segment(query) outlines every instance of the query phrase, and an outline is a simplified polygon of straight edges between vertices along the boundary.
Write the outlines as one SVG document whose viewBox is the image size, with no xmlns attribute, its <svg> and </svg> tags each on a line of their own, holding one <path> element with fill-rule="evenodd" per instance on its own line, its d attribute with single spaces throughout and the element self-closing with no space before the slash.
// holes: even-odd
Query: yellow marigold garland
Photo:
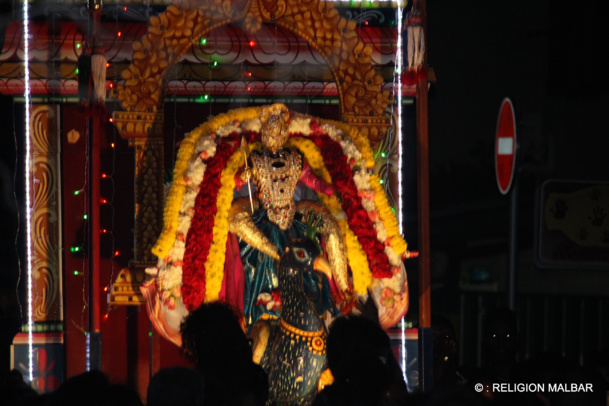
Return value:
<svg viewBox="0 0 609 406">
<path fill-rule="evenodd" d="M 224 269 L 226 250 L 226 243 L 228 235 L 228 214 L 232 204 L 233 198 L 233 192 L 235 185 L 235 175 L 245 161 L 244 155 L 242 149 L 236 149 L 227 164 L 221 175 L 221 187 L 218 193 L 216 204 L 217 210 L 214 222 L 213 235 L 213 239 L 205 266 L 205 275 L 206 283 L 205 302 L 218 300 L 224 274 Z M 261 142 L 256 142 L 247 146 L 247 156 L 254 149 L 261 149 Z"/>
<path fill-rule="evenodd" d="M 194 151 L 195 144 L 192 140 L 187 138 L 183 141 L 177 156 L 176 163 L 174 169 L 174 180 L 167 198 L 163 215 L 164 227 L 161 234 L 151 252 L 159 258 L 163 258 L 167 256 L 176 238 L 179 214 L 183 196 L 187 186 L 184 180 L 184 175 L 188 167 L 188 163 Z"/>
<path fill-rule="evenodd" d="M 349 227 L 347 221 L 336 219 L 341 230 L 347 251 L 347 257 L 353 276 L 354 289 L 357 294 L 366 294 L 368 285 L 370 285 L 372 276 L 367 257 L 361 246 L 357 237 Z M 289 139 L 287 146 L 296 148 L 302 152 L 312 170 L 326 182 L 331 182 L 331 178 L 325 166 L 319 149 L 311 140 L 301 137 L 295 137 Z M 317 193 L 318 197 L 331 212 L 335 214 L 341 210 L 341 205 L 336 196 L 328 196 L 322 193 Z"/>
<path fill-rule="evenodd" d="M 377 212 L 386 229 L 388 237 L 390 238 L 390 245 L 398 255 L 402 255 L 407 250 L 407 244 L 400 234 L 398 222 L 396 217 L 390 206 L 383 187 L 380 183 L 378 176 L 375 173 L 370 176 L 370 185 L 374 192 L 374 200 Z"/>
<path fill-rule="evenodd" d="M 187 186 L 183 179 L 188 167 L 189 162 L 192 157 L 196 143 L 202 137 L 235 120 L 242 121 L 252 119 L 259 117 L 261 107 L 249 107 L 247 108 L 237 109 L 226 112 L 219 115 L 199 126 L 189 133 L 182 142 L 179 149 L 174 169 L 173 182 L 165 204 L 163 219 L 163 230 L 151 252 L 159 258 L 163 258 L 168 255 L 171 248 L 175 241 L 180 209 L 184 193 Z"/>
</svg>

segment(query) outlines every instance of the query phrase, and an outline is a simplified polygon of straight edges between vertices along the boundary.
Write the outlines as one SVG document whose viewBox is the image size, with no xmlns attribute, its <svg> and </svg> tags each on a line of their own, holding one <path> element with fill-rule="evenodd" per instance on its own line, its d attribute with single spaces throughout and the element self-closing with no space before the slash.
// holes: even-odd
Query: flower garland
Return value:
<svg viewBox="0 0 609 406">
<path fill-rule="evenodd" d="M 318 120 L 323 124 L 330 125 L 339 129 L 350 138 L 357 148 L 365 162 L 368 169 L 374 168 L 375 163 L 374 154 L 370 146 L 369 140 L 360 132 L 357 129 L 346 123 L 322 119 Z"/>
<path fill-rule="evenodd" d="M 212 253 L 210 249 L 213 241 L 213 234 L 216 213 L 218 213 L 217 198 L 221 188 L 222 175 L 234 151 L 234 143 L 239 141 L 235 138 L 220 141 L 215 155 L 209 160 L 200 189 L 195 202 L 195 211 L 187 237 L 182 269 L 182 292 L 184 304 L 189 310 L 193 310 L 204 301 L 207 279 L 205 266 L 210 252 L 214 258 L 217 254 L 217 245 Z"/>
<path fill-rule="evenodd" d="M 362 163 L 362 155 L 349 137 L 342 137 L 342 133 L 335 131 L 335 127 L 324 125 L 323 128 L 333 140 L 340 144 L 349 164 L 353 171 L 353 178 L 358 190 L 358 195 L 361 199 L 362 205 L 367 212 L 369 217 L 372 222 L 377 233 L 377 239 L 385 245 L 385 251 L 390 263 L 393 267 L 397 267 L 401 266 L 402 260 L 401 256 L 406 248 L 406 244 L 399 234 L 399 230 L 397 220 L 392 210 L 389 205 L 384 192 L 376 175 L 370 173 Z M 396 253 L 395 247 L 403 249 L 403 251 Z"/>
<path fill-rule="evenodd" d="M 334 215 L 341 230 L 347 251 L 347 258 L 353 276 L 354 290 L 359 294 L 365 294 L 370 283 L 372 275 L 370 271 L 367 255 L 363 250 L 359 241 L 353 232 L 349 227 L 342 210 L 339 200 L 336 196 L 328 196 L 322 193 L 317 193 L 318 197 L 331 212 Z M 307 162 L 315 174 L 327 182 L 331 182 L 331 177 L 324 163 L 321 152 L 312 140 L 293 134 L 285 146 L 297 148 L 304 155 Z"/>
<path fill-rule="evenodd" d="M 206 287 L 204 299 L 207 302 L 219 299 L 219 294 L 222 286 L 222 282 L 224 275 L 224 269 L 226 250 L 226 244 L 228 233 L 228 216 L 233 200 L 233 191 L 235 187 L 235 175 L 239 169 L 245 162 L 245 158 L 242 150 L 237 149 L 232 155 L 221 175 L 221 188 L 218 194 L 216 205 L 216 215 L 214 219 L 214 225 L 212 233 L 212 243 L 207 260 L 204 267 Z M 250 133 L 248 137 L 249 141 L 246 153 L 248 157 L 252 150 L 260 148 L 260 142 L 254 142 L 260 138 L 259 134 Z"/>
<path fill-rule="evenodd" d="M 238 148 L 242 134 L 234 132 L 224 138 L 220 139 L 216 148 L 216 153 L 207 163 L 207 168 L 195 201 L 195 208 L 186 239 L 186 248 L 183 255 L 182 268 L 182 287 L 183 303 L 191 311 L 205 301 L 218 300 L 223 279 L 228 225 L 228 215 L 233 199 L 233 190 L 235 186 L 234 177 L 244 160 L 243 152 Z M 249 141 L 247 154 L 259 145 L 256 142 L 257 133 L 243 134 Z"/>
<path fill-rule="evenodd" d="M 260 108 L 255 107 L 230 111 L 220 115 L 192 131 L 182 142 L 174 170 L 174 181 L 167 199 L 164 215 L 164 229 L 153 250 L 159 258 L 159 282 L 163 281 L 164 294 L 170 291 L 172 296 L 178 287 L 182 286 L 185 303 L 190 310 L 202 302 L 218 298 L 223 278 L 228 224 L 228 214 L 232 201 L 235 174 L 244 161 L 243 153 L 237 149 L 242 131 L 248 142 L 247 155 L 261 143 L 254 144 L 259 138 L 260 123 L 258 119 Z M 291 118 L 289 129 L 291 138 L 286 146 L 300 150 L 315 173 L 327 182 L 332 182 L 344 197 L 342 207 L 336 196 L 317 195 L 336 217 L 344 238 L 356 293 L 365 294 L 373 275 L 377 278 L 390 278 L 389 264 L 401 263 L 401 258 L 394 252 L 403 253 L 407 247 L 400 235 L 395 218 L 376 175 L 370 175 L 366 169 L 374 166 L 374 157 L 367 139 L 358 131 L 347 124 L 301 116 Z"/>
<path fill-rule="evenodd" d="M 236 122 L 243 124 L 244 129 L 249 126 L 251 121 L 259 116 L 260 108 L 254 107 L 230 111 L 220 115 L 196 128 L 183 140 L 177 158 L 174 171 L 174 181 L 167 200 L 164 216 L 164 229 L 155 246 L 153 252 L 160 258 L 157 265 L 159 284 L 164 296 L 168 290 L 172 296 L 181 297 L 179 289 L 183 283 L 183 260 L 186 249 L 186 236 L 190 231 L 192 218 L 195 213 L 195 202 L 206 171 L 206 162 L 215 156 L 216 150 L 216 135 L 214 131 Z M 200 283 L 201 291 L 205 293 L 205 286 Z M 218 134 L 221 136 L 229 135 L 225 131 Z M 200 298 L 194 298 L 194 302 L 199 302 Z M 213 282 L 218 279 L 212 278 Z"/>
<path fill-rule="evenodd" d="M 357 237 L 363 249 L 367 256 L 372 276 L 378 279 L 385 278 L 389 278 L 392 276 L 388 259 L 384 252 L 384 246 L 380 243 L 376 237 L 376 231 L 365 209 L 363 208 L 352 176 L 349 176 L 350 170 L 346 157 L 342 154 L 342 150 L 339 145 L 328 137 L 315 137 L 314 141 L 321 150 L 328 169 L 332 176 L 333 183 L 341 193 L 343 197 L 343 209 L 347 215 L 349 226 Z"/>
<path fill-rule="evenodd" d="M 188 167 L 188 162 L 193 152 L 195 143 L 191 138 L 185 138 L 182 142 L 178 153 L 174 170 L 174 180 L 166 201 L 163 215 L 164 223 L 164 227 L 162 232 L 151 251 L 155 255 L 160 258 L 164 258 L 168 253 L 175 240 L 179 213 L 187 183 L 184 180 L 184 174 Z"/>
<path fill-rule="evenodd" d="M 332 184 L 339 190 L 343 197 L 342 209 L 346 212 L 349 226 L 357 237 L 367 257 L 372 274 L 376 279 L 388 278 L 392 276 L 388 259 L 384 252 L 384 246 L 377 240 L 375 229 L 368 215 L 367 211 L 363 208 L 358 195 L 358 190 L 354 182 L 351 169 L 339 143 L 331 139 L 327 134 L 323 134 L 321 129 L 316 122 L 312 121 L 311 126 L 315 133 L 309 137 L 320 150 L 332 179 Z"/>
<path fill-rule="evenodd" d="M 235 120 L 242 123 L 247 120 L 252 120 L 259 117 L 261 107 L 249 107 L 230 111 L 220 114 L 209 121 L 201 125 L 188 134 L 181 143 L 180 148 L 178 152 L 174 169 L 172 186 L 167 198 L 163 215 L 163 219 L 164 227 L 151 252 L 159 258 L 165 258 L 175 241 L 176 237 L 180 208 L 184 197 L 184 193 L 188 185 L 184 178 L 190 164 L 197 158 L 193 156 L 198 141 L 203 137 L 207 136 L 215 131 L 219 128 Z"/>
<path fill-rule="evenodd" d="M 399 226 L 395 214 L 391 209 L 383 188 L 376 173 L 375 174 L 370 175 L 370 185 L 374 193 L 374 200 L 380 218 L 384 224 L 387 231 L 387 236 L 390 242 L 391 246 L 398 255 L 401 255 L 405 253 L 407 249 L 407 243 L 402 237 L 399 232 Z"/>
<path fill-rule="evenodd" d="M 385 191 L 376 174 L 370 174 L 360 171 L 360 176 L 368 178 L 367 185 L 373 191 L 372 195 L 376 211 L 385 229 L 379 232 L 379 237 L 386 232 L 387 238 L 379 238 L 379 240 L 391 246 L 397 255 L 403 255 L 407 248 L 407 244 L 400 234 L 397 219 L 386 197 Z M 344 134 L 348 134 L 348 138 L 343 139 L 341 143 L 344 153 L 348 158 L 359 153 L 366 163 L 367 168 L 374 168 L 374 155 L 370 146 L 368 139 L 364 136 L 355 128 L 346 123 L 337 122 L 328 120 L 320 119 L 321 123 L 328 124 L 340 129 Z M 359 185 L 356 179 L 358 190 L 362 191 L 369 188 L 364 185 Z M 355 149 L 349 147 L 350 140 L 353 144 Z M 378 229 L 377 221 L 374 226 Z M 337 142 L 336 137 L 331 137 Z M 369 213 L 372 211 L 366 207 Z M 397 264 L 390 261 L 395 266 Z"/>
</svg>

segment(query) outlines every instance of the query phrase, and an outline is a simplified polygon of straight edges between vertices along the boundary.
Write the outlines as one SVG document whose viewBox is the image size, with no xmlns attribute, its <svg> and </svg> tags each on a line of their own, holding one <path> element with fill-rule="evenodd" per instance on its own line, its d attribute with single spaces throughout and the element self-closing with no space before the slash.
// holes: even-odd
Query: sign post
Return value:
<svg viewBox="0 0 609 406">
<path fill-rule="evenodd" d="M 514 183 L 514 186 L 510 198 L 510 216 L 509 239 L 508 268 L 508 276 L 507 297 L 508 307 L 515 312 L 516 269 L 517 251 L 516 252 L 517 234 L 517 180 L 514 182 L 514 178 L 517 144 L 515 116 L 512 101 L 507 97 L 502 101 L 497 121 L 497 127 L 495 137 L 495 171 L 497 183 L 499 190 L 503 195 L 507 194 Z"/>
</svg>

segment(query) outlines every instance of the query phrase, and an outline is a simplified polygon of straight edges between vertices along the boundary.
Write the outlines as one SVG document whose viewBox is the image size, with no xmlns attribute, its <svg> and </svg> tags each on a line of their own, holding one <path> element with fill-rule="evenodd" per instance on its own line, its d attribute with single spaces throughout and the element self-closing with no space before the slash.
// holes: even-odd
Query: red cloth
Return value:
<svg viewBox="0 0 609 406">
<path fill-rule="evenodd" d="M 244 309 L 244 272 L 240 256 L 238 240 L 235 234 L 229 232 L 227 240 L 225 265 L 224 276 L 221 289 L 219 296 L 220 300 L 227 302 L 239 309 Z"/>
</svg>

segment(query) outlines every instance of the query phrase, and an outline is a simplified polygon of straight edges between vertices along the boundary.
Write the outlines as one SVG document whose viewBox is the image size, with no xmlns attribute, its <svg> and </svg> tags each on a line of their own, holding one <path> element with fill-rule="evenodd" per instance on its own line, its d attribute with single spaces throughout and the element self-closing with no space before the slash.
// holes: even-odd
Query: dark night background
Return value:
<svg viewBox="0 0 609 406">
<path fill-rule="evenodd" d="M 534 261 L 536 214 L 539 187 L 547 179 L 605 182 L 609 180 L 609 79 L 608 52 L 609 46 L 608 1 L 586 0 L 580 2 L 539 0 L 487 1 L 428 0 L 427 36 L 428 60 L 437 78 L 429 92 L 429 131 L 431 238 L 432 312 L 445 315 L 453 321 L 461 340 L 460 354 L 467 363 L 477 363 L 476 322 L 495 306 L 506 304 L 505 293 L 511 197 L 499 194 L 495 180 L 493 155 L 495 128 L 500 102 L 508 96 L 515 106 L 519 144 L 517 216 L 517 309 L 521 331 L 538 323 L 535 335 L 523 335 L 523 356 L 533 354 L 539 348 L 564 348 L 563 355 L 585 362 L 607 339 L 607 314 L 598 309 L 608 305 L 609 265 L 599 269 L 540 268 Z M 16 257 L 12 250 L 16 223 L 10 184 L 15 165 L 13 124 L 3 127 L 0 150 L 2 257 L 6 269 L 16 266 Z M 416 227 L 416 173 L 410 173 L 406 237 L 412 250 L 418 250 Z M 407 264 L 411 289 L 411 308 L 408 319 L 417 324 L 417 260 L 410 260 Z M 539 336 L 558 335 L 575 320 L 581 341 L 541 343 Z M 497 282 L 497 290 L 463 289 L 459 282 L 480 274 L 489 279 L 482 282 Z M 2 97 L 2 121 L 13 122 L 12 98 Z M 13 294 L 14 278 L 2 272 L 3 298 Z M 557 318 L 551 322 L 539 314 L 541 308 Z M 415 162 L 410 161 L 406 169 L 416 170 Z M 587 342 L 596 343 L 584 351 Z M 589 319 L 596 327 L 587 328 Z M 413 150 L 406 152 L 407 156 L 414 157 Z M 407 146 L 415 147 L 411 138 Z"/>
<path fill-rule="evenodd" d="M 501 195 L 496 185 L 493 155 L 496 121 L 501 101 L 508 96 L 512 101 L 516 112 L 518 147 L 516 302 L 521 338 L 521 357 L 530 357 L 540 350 L 553 351 L 585 363 L 607 342 L 606 318 L 602 316 L 609 289 L 609 263 L 592 270 L 583 263 L 574 270 L 555 266 L 544 270 L 535 264 L 536 230 L 540 186 L 547 180 L 607 182 L 609 178 L 609 145 L 607 115 L 609 108 L 609 68 L 608 61 L 609 29 L 606 23 L 609 4 L 602 1 L 464 1 L 432 0 L 427 2 L 428 20 L 428 59 L 438 81 L 430 87 L 429 100 L 432 312 L 448 315 L 460 331 L 462 361 L 472 363 L 478 360 L 475 335 L 476 318 L 483 318 L 492 307 L 506 305 L 505 287 L 510 219 L 510 196 Z M 489 292 L 469 284 L 470 290 L 459 289 L 459 281 L 481 274 L 498 283 L 497 291 Z M 567 325 L 578 339 L 561 338 Z M 411 286 L 416 282 L 410 266 Z"/>
</svg>

